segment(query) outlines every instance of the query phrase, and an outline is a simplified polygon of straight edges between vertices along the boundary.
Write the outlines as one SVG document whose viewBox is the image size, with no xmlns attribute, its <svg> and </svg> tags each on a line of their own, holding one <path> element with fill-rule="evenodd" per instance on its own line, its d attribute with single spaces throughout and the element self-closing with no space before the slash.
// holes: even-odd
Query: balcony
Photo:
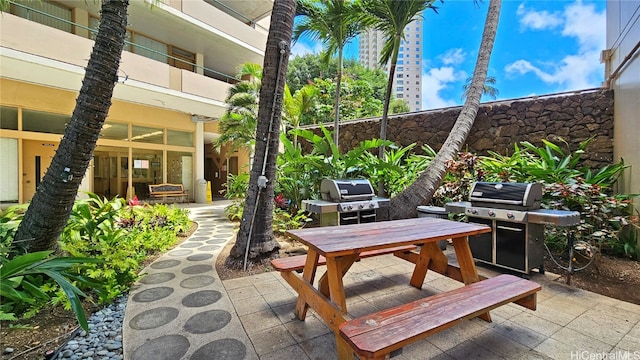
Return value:
<svg viewBox="0 0 640 360">
<path fill-rule="evenodd" d="M 4 78 L 72 91 L 79 91 L 84 73 L 84 69 L 89 58 L 93 44 L 92 40 L 15 16 L 8 13 L 3 13 L 0 29 L 0 72 Z M 115 88 L 114 99 L 212 117 L 220 117 L 224 111 L 224 100 L 230 83 L 188 71 L 169 66 L 168 64 L 128 52 L 123 52 L 119 75 L 120 82 Z"/>
</svg>

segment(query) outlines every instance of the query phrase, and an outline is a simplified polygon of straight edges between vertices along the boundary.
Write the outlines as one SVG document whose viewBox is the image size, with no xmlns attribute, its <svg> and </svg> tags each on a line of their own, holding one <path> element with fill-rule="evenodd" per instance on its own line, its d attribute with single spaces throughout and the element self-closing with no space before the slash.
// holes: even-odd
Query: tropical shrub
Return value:
<svg viewBox="0 0 640 360">
<path fill-rule="evenodd" d="M 88 199 L 77 201 L 72 211 L 69 222 L 61 234 L 60 245 L 61 249 L 72 256 L 101 259 L 101 263 L 91 264 L 86 271 L 87 275 L 103 284 L 105 291 L 99 295 L 102 302 L 110 302 L 128 290 L 131 284 L 138 279 L 141 264 L 149 255 L 164 251 L 177 241 L 177 235 L 188 230 L 191 223 L 185 210 L 165 205 L 126 207 L 123 199 L 119 198 L 108 200 L 90 193 Z"/>
<path fill-rule="evenodd" d="M 102 286 L 89 277 L 80 274 L 90 264 L 100 263 L 98 259 L 74 257 L 51 257 L 52 251 L 44 251 L 20 255 L 0 265 L 0 305 L 0 320 L 17 320 L 16 314 L 21 314 L 25 317 L 31 317 L 55 297 L 55 288 L 45 281 L 45 277 L 55 282 L 64 294 L 74 312 L 79 323 L 84 330 L 88 332 L 88 325 L 80 297 L 87 297 L 76 285 L 76 283 L 99 292 Z"/>
<path fill-rule="evenodd" d="M 25 241 L 20 242 L 14 241 L 14 236 L 28 206 L 28 204 L 13 205 L 0 213 L 0 266 L 5 263 L 10 259 L 18 255 L 26 253 Z"/>
</svg>

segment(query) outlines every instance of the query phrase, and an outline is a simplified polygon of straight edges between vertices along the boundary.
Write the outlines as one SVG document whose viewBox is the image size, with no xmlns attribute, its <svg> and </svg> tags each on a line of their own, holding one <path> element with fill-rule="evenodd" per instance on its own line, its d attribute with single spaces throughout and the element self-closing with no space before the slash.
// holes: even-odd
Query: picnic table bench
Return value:
<svg viewBox="0 0 640 360">
<path fill-rule="evenodd" d="M 168 199 L 172 199 L 181 200 L 183 203 L 188 197 L 188 192 L 184 189 L 183 184 L 179 184 L 163 183 L 164 184 L 149 185 L 149 195 L 150 199 L 154 200 L 158 199 L 162 199 L 162 202 L 167 202 Z"/>
<path fill-rule="evenodd" d="M 294 314 L 304 321 L 308 307 L 312 307 L 316 313 L 335 334 L 338 359 L 353 359 L 353 352 L 364 359 L 386 359 L 395 351 L 414 342 L 441 331 L 465 320 L 478 317 L 486 321 L 491 321 L 489 310 L 513 302 L 535 311 L 537 301 L 536 294 L 542 288 L 537 283 L 511 275 L 501 275 L 487 279 L 478 275 L 468 242 L 468 236 L 489 232 L 489 227 L 434 218 L 421 218 L 334 227 L 313 228 L 289 231 L 288 234 L 309 247 L 307 255 L 294 256 L 290 261 L 285 258 L 272 260 L 272 264 L 299 295 Z M 421 288 L 428 268 L 464 283 L 463 287 L 356 318 L 347 313 L 346 295 L 342 279 L 356 260 L 363 258 L 391 253 L 416 265 L 409 281 L 413 287 Z M 449 264 L 447 258 L 438 246 L 437 240 L 452 239 L 459 267 Z M 326 264 L 327 270 L 320 279 L 316 288 L 313 284 L 317 267 Z M 302 268 L 302 276 L 295 274 Z"/>
</svg>

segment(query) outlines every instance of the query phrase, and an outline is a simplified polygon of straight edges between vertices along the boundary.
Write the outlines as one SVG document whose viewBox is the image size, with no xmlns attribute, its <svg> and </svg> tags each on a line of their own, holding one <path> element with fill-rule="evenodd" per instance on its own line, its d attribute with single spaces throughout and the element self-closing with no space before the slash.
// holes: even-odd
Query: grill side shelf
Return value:
<svg viewBox="0 0 640 360">
<path fill-rule="evenodd" d="M 528 211 L 528 221 L 532 223 L 541 224 L 564 227 L 578 225 L 580 222 L 580 213 L 576 211 L 557 210 L 547 209 L 539 209 L 539 210 Z"/>
</svg>

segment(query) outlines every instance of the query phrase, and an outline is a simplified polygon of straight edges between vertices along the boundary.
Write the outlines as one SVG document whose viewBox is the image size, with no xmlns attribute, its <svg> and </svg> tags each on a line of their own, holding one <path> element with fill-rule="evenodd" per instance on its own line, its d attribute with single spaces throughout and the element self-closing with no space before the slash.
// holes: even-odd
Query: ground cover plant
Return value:
<svg viewBox="0 0 640 360">
<path fill-rule="evenodd" d="M 0 215 L 0 284 L 2 291 L 0 298 L 0 320 L 16 321 L 31 318 L 43 310 L 60 305 L 73 310 L 80 324 L 86 327 L 86 319 L 81 302 L 88 300 L 97 304 L 107 304 L 128 291 L 133 282 L 137 280 L 146 260 L 155 254 L 164 252 L 178 241 L 178 235 L 188 231 L 191 225 L 187 211 L 168 205 L 140 206 L 127 206 L 123 198 L 108 199 L 89 193 L 88 198 L 75 202 L 69 221 L 61 234 L 58 250 L 24 254 L 20 243 L 12 244 L 13 236 L 27 205 L 20 205 L 8 209 Z"/>
</svg>

